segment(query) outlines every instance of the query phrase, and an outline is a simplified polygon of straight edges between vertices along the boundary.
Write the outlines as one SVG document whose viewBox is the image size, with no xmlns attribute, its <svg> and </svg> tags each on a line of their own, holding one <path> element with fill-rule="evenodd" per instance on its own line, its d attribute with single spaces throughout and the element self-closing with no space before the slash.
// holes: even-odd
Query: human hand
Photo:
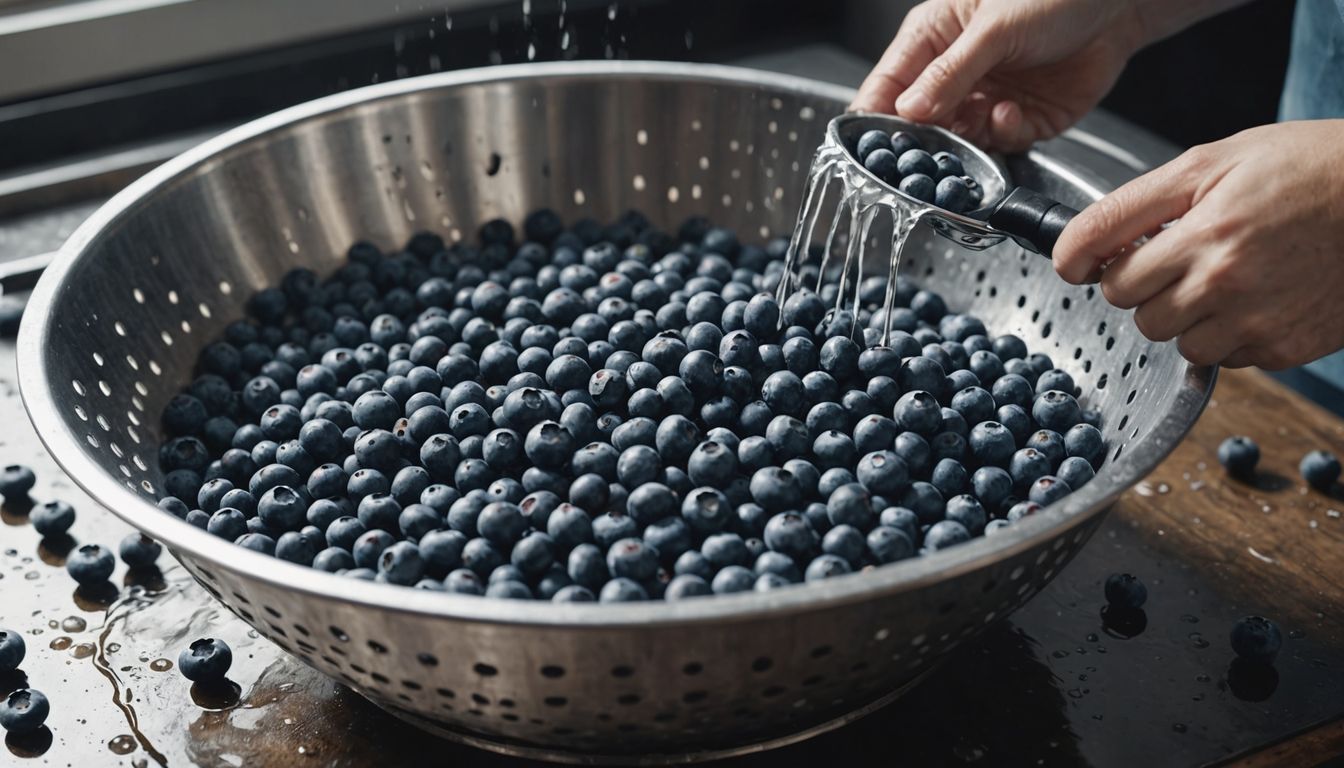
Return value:
<svg viewBox="0 0 1344 768">
<path fill-rule="evenodd" d="M 939 124 L 986 148 L 1007 151 L 1023 151 L 1033 143 L 1061 133 L 1094 107 L 1115 82 L 1130 55 L 1153 38 L 1137 2 L 1130 0 L 929 0 L 910 10 L 892 44 L 862 85 L 851 110 L 890 111 L 915 122 Z"/>
<path fill-rule="evenodd" d="M 1099 279 L 1103 296 L 1118 308 L 1136 308 L 1133 319 L 1142 333 L 1154 342 L 1175 339 L 1182 355 L 1193 363 L 1280 369 L 1305 363 L 1344 347 L 1344 119 L 1292 122 L 1254 128 L 1214 143 L 1192 148 L 1177 159 L 1129 183 L 1085 209 L 1065 228 L 1054 249 L 1055 270 L 1068 282 L 1080 283 Z M 1152 238 L 1137 247 L 1131 243 L 1146 234 Z"/>
</svg>

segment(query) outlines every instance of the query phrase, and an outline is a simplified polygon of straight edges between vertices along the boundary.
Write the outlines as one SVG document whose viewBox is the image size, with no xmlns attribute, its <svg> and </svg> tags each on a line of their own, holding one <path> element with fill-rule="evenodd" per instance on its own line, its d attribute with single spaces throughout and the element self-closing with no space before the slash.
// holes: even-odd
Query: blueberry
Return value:
<svg viewBox="0 0 1344 768">
<path fill-rule="evenodd" d="M 707 486 L 725 486 L 738 472 L 738 462 L 734 451 L 729 450 L 719 443 L 712 440 L 707 440 L 698 444 L 687 459 L 687 471 L 692 481 L 698 485 Z"/>
<path fill-rule="evenodd" d="M 935 551 L 971 540 L 971 534 L 961 523 L 950 520 L 943 520 L 932 525 L 924 535 L 924 546 L 926 550 Z"/>
<path fill-rule="evenodd" d="M 1299 465 L 1300 474 L 1309 485 L 1318 490 L 1329 491 L 1341 475 L 1341 462 L 1331 453 L 1321 450 L 1314 450 L 1307 453 L 1302 459 Z"/>
<path fill-rule="evenodd" d="M 884 182 L 891 184 L 895 183 L 900 179 L 901 175 L 897 156 L 887 148 L 877 148 L 868 153 L 865 158 L 861 161 L 865 168 Z"/>
<path fill-rule="evenodd" d="M 602 585 L 599 593 L 598 600 L 605 603 L 610 602 L 626 602 L 641 601 L 649 599 L 648 592 L 634 580 L 622 576 L 611 580 Z"/>
<path fill-rule="evenodd" d="M 993 421 L 986 421 L 976 424 L 971 430 L 968 441 L 971 454 L 981 466 L 1007 466 L 1016 449 L 1012 434 L 1000 423 Z"/>
<path fill-rule="evenodd" d="M 660 475 L 662 463 L 658 454 L 654 449 L 647 446 L 638 445 L 621 452 L 616 464 L 616 475 L 618 480 L 628 488 L 636 488 L 642 484 L 654 482 L 656 478 Z"/>
<path fill-rule="evenodd" d="M 1052 467 L 1048 456 L 1034 448 L 1029 447 L 1016 451 L 1012 456 L 1008 465 L 1008 470 L 1016 489 L 1020 491 L 1024 491 L 1039 478 L 1052 473 Z"/>
<path fill-rule="evenodd" d="M 870 531 L 864 541 L 864 545 L 869 556 L 878 564 L 884 564 L 908 558 L 914 555 L 914 546 L 912 537 L 903 529 L 883 524 L 875 527 Z"/>
<path fill-rule="evenodd" d="M 852 569 L 847 561 L 833 554 L 823 554 L 810 561 L 805 570 L 804 580 L 808 582 L 819 581 L 850 573 Z"/>
<path fill-rule="evenodd" d="M 586 587 L 575 584 L 571 584 L 558 590 L 551 599 L 554 602 L 560 603 L 573 602 L 594 602 L 596 598 L 592 591 Z"/>
<path fill-rule="evenodd" d="M 0 704 L 0 728 L 19 736 L 32 733 L 43 727 L 50 710 L 50 706 L 46 696 L 39 691 L 27 688 L 20 688 L 11 692 Z"/>
<path fill-rule="evenodd" d="M 891 451 L 875 451 L 864 456 L 858 463 L 856 474 L 860 483 L 873 493 L 887 495 L 899 493 L 909 481 L 909 471 L 904 461 Z"/>
<path fill-rule="evenodd" d="M 663 518 L 678 514 L 679 502 L 676 494 L 667 486 L 661 483 L 649 481 L 638 485 L 628 496 L 625 506 L 626 514 L 638 525 L 648 525 Z"/>
<path fill-rule="evenodd" d="M 1013 481 L 1011 475 L 1001 467 L 981 467 L 972 474 L 971 480 L 973 493 L 987 510 L 997 510 L 1011 494 L 1013 489 Z"/>
<path fill-rule="evenodd" d="M 59 536 L 66 533 L 74 522 L 76 515 L 74 508 L 67 502 L 57 500 L 43 503 L 32 509 L 29 515 L 30 521 L 37 533 L 44 537 L 50 537 Z"/>
<path fill-rule="evenodd" d="M 963 525 L 973 536 L 982 532 L 988 519 L 988 515 L 984 507 L 974 495 L 963 494 L 949 499 L 946 505 L 945 518 Z"/>
<path fill-rule="evenodd" d="M 896 422 L 903 430 L 927 437 L 934 435 L 940 427 L 942 422 L 941 407 L 935 397 L 927 391 L 910 391 L 900 397 L 894 409 L 894 417 Z"/>
<path fill-rule="evenodd" d="M 1028 492 L 1028 500 L 1037 503 L 1044 507 L 1067 496 L 1071 491 L 1070 486 L 1058 477 L 1048 475 L 1037 479 L 1031 485 Z"/>
<path fill-rule="evenodd" d="M 555 561 L 555 544 L 551 537 L 544 533 L 534 532 L 521 539 L 513 548 L 510 554 L 510 562 L 529 579 L 538 578 L 548 570 Z"/>
<path fill-rule="evenodd" d="M 860 137 L 856 145 L 856 153 L 860 162 L 864 162 L 875 150 L 886 150 L 889 154 L 893 147 L 890 135 L 880 130 L 875 129 L 864 132 Z"/>
<path fill-rule="evenodd" d="M 701 576 L 693 574 L 679 574 L 668 583 L 664 595 L 665 600 L 674 601 L 712 594 L 710 584 Z"/>
<path fill-rule="evenodd" d="M 921 523 L 928 524 L 942 519 L 944 512 L 944 496 L 933 484 L 918 481 L 911 484 L 901 499 L 901 509 L 912 512 Z"/>
<path fill-rule="evenodd" d="M 694 490 L 686 496 L 681 505 L 681 516 L 692 530 L 700 535 L 712 534 L 726 529 L 735 512 L 722 492 L 709 487 L 702 487 Z"/>
<path fill-rule="evenodd" d="M 307 502 L 303 496 L 287 485 L 281 485 L 270 489 L 258 500 L 257 509 L 259 517 L 267 526 L 276 531 L 298 530 L 306 521 Z"/>
<path fill-rule="evenodd" d="M 450 572 L 462 566 L 462 554 L 468 539 L 460 532 L 452 530 L 440 530 L 427 533 L 419 540 L 419 554 L 423 561 L 425 573 L 434 578 L 443 578 Z"/>
<path fill-rule="evenodd" d="M 311 566 L 318 550 L 312 541 L 299 532 L 289 531 L 280 535 L 276 542 L 274 555 L 279 559 L 307 566 Z"/>
<path fill-rule="evenodd" d="M 7 673 L 17 669 L 22 662 L 26 654 L 26 645 L 21 635 L 17 632 L 10 630 L 0 630 L 0 673 Z"/>
<path fill-rule="evenodd" d="M 379 559 L 384 551 L 395 542 L 392 535 L 383 530 L 368 530 L 357 538 L 352 548 L 352 553 L 357 565 L 362 568 L 377 569 Z"/>
<path fill-rule="evenodd" d="M 1099 466 L 1104 458 L 1105 446 L 1103 437 L 1099 429 L 1090 424 L 1080 423 L 1069 428 L 1064 435 L 1065 450 L 1068 456 L 1081 458 L 1090 464 L 1094 469 Z"/>
<path fill-rule="evenodd" d="M 816 549 L 819 543 L 817 535 L 804 516 L 797 512 L 790 511 L 780 513 L 770 518 L 765 527 L 763 540 L 770 549 L 798 560 L 807 560 Z"/>
<path fill-rule="evenodd" d="M 749 486 L 752 499 L 764 509 L 773 512 L 781 511 L 795 507 L 800 499 L 801 491 L 797 480 L 790 471 L 778 467 L 765 467 L 754 471 Z"/>
<path fill-rule="evenodd" d="M 568 552 L 578 545 L 592 542 L 594 538 L 593 521 L 585 510 L 570 504 L 561 504 L 550 515 L 546 522 L 545 529 L 557 549 L 562 552 Z"/>
<path fill-rule="evenodd" d="M 97 544 L 87 544 L 77 548 L 66 558 L 66 569 L 70 576 L 81 585 L 99 584 L 108 580 L 115 567 L 115 558 L 110 550 Z"/>
<path fill-rule="evenodd" d="M 1095 475 L 1092 465 L 1087 461 L 1080 457 L 1073 456 L 1065 459 L 1056 471 L 1055 475 L 1072 490 L 1077 490 L 1091 480 Z"/>
<path fill-rule="evenodd" d="M 932 177 L 919 173 L 911 173 L 903 177 L 899 184 L 900 191 L 920 201 L 933 204 L 937 198 L 937 185 Z"/>
<path fill-rule="evenodd" d="M 502 548 L 510 547 L 521 537 L 528 527 L 527 519 L 518 505 L 505 502 L 493 502 L 486 505 L 480 512 L 476 522 L 476 526 L 481 536 Z"/>
<path fill-rule="evenodd" d="M 1141 608 L 1146 601 L 1148 593 L 1145 585 L 1136 577 L 1127 573 L 1117 573 L 1109 576 L 1106 580 L 1104 588 L 1105 597 L 1108 603 L 1117 608 L 1131 610 Z"/>
<path fill-rule="evenodd" d="M 223 680 L 231 667 L 233 659 L 232 651 L 224 641 L 212 638 L 202 638 L 194 641 L 178 655 L 178 667 L 184 677 L 196 683 L 213 683 Z"/>
<path fill-rule="evenodd" d="M 1045 392 L 1038 397 L 1032 407 L 1032 415 L 1043 428 L 1062 433 L 1081 421 L 1081 410 L 1073 395 L 1059 390 L 1051 390 Z"/>
<path fill-rule="evenodd" d="M 1023 517 L 1034 514 L 1042 509 L 1041 505 L 1030 501 L 1021 501 L 1013 505 L 1008 511 L 1006 516 L 1007 522 L 1015 522 Z"/>
<path fill-rule="evenodd" d="M 851 525 L 837 525 L 826 532 L 821 541 L 821 548 L 824 553 L 839 557 L 852 567 L 858 564 L 865 550 L 865 541 L 864 534 Z"/>
<path fill-rule="evenodd" d="M 1052 430 L 1038 430 L 1027 439 L 1025 447 L 1033 448 L 1045 455 L 1050 461 L 1053 466 L 1057 466 L 1066 456 L 1066 445 L 1063 438 L 1059 433 Z"/>
<path fill-rule="evenodd" d="M 465 568 L 459 568 L 450 572 L 443 581 L 445 591 L 452 593 L 475 595 L 485 595 L 485 589 L 479 576 L 474 572 Z"/>
<path fill-rule="evenodd" d="M 730 565 L 718 571 L 711 583 L 712 591 L 716 594 L 726 594 L 750 591 L 754 588 L 756 577 L 752 571 L 740 565 Z"/>
<path fill-rule="evenodd" d="M 1236 436 L 1227 438 L 1218 448 L 1218 461 L 1227 471 L 1228 475 L 1249 479 L 1255 475 L 1255 467 L 1259 462 L 1259 446 L 1250 437 Z"/>
<path fill-rule="evenodd" d="M 229 541 L 234 541 L 248 532 L 247 518 L 241 511 L 231 508 L 223 508 L 218 510 L 210 516 L 206 525 L 206 529 L 209 533 Z"/>
<path fill-rule="evenodd" d="M 1282 634 L 1277 624 L 1271 620 L 1260 616 L 1247 616 L 1240 619 L 1234 624 L 1230 634 L 1230 640 L 1233 651 L 1239 658 L 1255 664 L 1271 664 L 1282 647 Z"/>
</svg>

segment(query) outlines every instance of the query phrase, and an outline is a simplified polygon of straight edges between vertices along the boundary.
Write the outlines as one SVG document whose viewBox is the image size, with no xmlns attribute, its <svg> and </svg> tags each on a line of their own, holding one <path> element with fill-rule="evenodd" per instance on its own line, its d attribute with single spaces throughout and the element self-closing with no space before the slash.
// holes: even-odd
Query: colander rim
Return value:
<svg viewBox="0 0 1344 768">
<path fill-rule="evenodd" d="M 152 170 L 105 202 L 69 237 L 34 288 L 17 340 L 19 392 L 35 429 L 53 459 L 87 495 L 136 528 L 165 544 L 175 555 L 312 598 L 446 620 L 518 625 L 601 628 L 738 622 L 796 612 L 828 610 L 913 590 L 986 567 L 1041 546 L 1108 509 L 1118 495 L 1153 469 L 1189 430 L 1209 397 L 1216 375 L 1215 367 L 1187 365 L 1174 406 L 1144 441 L 1107 466 L 1106 474 L 1056 504 L 995 534 L 928 556 L 916 557 L 859 574 L 766 592 L 716 596 L 701 600 L 608 604 L 556 604 L 543 601 L 518 601 L 431 592 L 337 576 L 232 545 L 163 511 L 90 459 L 56 407 L 55 386 L 44 363 L 54 323 L 50 310 L 76 263 L 96 247 L 102 238 L 163 189 L 270 135 L 301 129 L 304 124 L 383 101 L 425 95 L 442 89 L 544 79 L 613 80 L 671 80 L 732 87 L 757 86 L 806 97 L 834 100 L 841 111 L 856 92 L 843 86 L 740 67 L 649 61 L 589 61 L 503 65 L 422 76 L 368 86 L 302 103 L 251 121 L 203 142 Z"/>
</svg>

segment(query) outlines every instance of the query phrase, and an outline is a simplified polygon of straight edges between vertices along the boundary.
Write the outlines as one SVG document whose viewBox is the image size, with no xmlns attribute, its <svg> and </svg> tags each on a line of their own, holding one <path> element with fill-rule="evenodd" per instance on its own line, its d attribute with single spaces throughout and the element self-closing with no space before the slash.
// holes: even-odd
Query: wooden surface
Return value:
<svg viewBox="0 0 1344 768">
<path fill-rule="evenodd" d="M 1150 766 L 1226 764 L 1253 766 L 1324 764 L 1344 748 L 1344 521 L 1344 501 L 1306 490 L 1295 470 L 1300 455 L 1319 446 L 1344 454 L 1344 424 L 1256 372 L 1224 372 L 1209 409 L 1192 434 L 1152 476 L 1124 497 L 1085 551 L 1031 603 L 948 660 L 938 672 L 896 704 L 831 734 L 776 752 L 730 761 L 738 765 L 889 765 L 898 757 L 906 764 Z M 522 763 L 433 740 L 287 657 L 217 605 L 166 557 L 162 581 L 125 588 L 116 603 L 102 604 L 78 593 L 61 568 L 61 548 L 41 544 L 19 509 L 0 512 L 0 626 L 24 632 L 30 650 L 21 675 L 0 676 L 0 692 L 25 682 L 52 698 L 50 730 L 36 739 L 6 741 L 0 765 L 152 765 L 518 766 Z M 38 499 L 64 498 L 79 509 L 74 538 L 114 545 L 129 529 L 83 496 L 40 450 L 13 388 L 13 346 L 0 346 L 0 462 L 29 462 L 39 473 Z M 1258 612 L 1279 620 L 1288 636 L 1272 679 L 1237 679 L 1226 633 L 1236 616 Z M 208 633 L 226 639 L 235 649 L 236 700 L 212 698 L 192 689 L 171 664 L 189 640 Z M 1101 621 L 1101 582 L 1113 571 L 1136 572 L 1149 586 L 1146 629 L 1129 639 L 1108 635 Z M 1252 435 L 1263 446 L 1265 475 L 1253 486 L 1226 480 L 1213 455 L 1220 440 L 1236 433 Z"/>
</svg>

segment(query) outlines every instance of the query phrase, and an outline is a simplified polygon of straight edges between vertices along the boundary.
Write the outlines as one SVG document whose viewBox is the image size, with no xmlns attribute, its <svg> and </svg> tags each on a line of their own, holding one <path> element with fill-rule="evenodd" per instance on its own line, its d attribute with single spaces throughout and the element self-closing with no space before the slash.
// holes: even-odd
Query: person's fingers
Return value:
<svg viewBox="0 0 1344 768">
<path fill-rule="evenodd" d="M 1226 356 L 1219 364 L 1223 367 L 1228 368 L 1241 368 L 1256 366 L 1256 352 L 1251 347 L 1242 347 Z"/>
<path fill-rule="evenodd" d="M 1191 208 L 1201 185 L 1206 181 L 1201 170 L 1203 164 L 1181 157 L 1128 183 L 1084 209 L 1065 228 L 1054 248 L 1053 257 L 1057 273 L 1069 283 L 1082 283 L 1101 264 L 1145 234 L 1158 229 L 1164 223 L 1185 215 Z"/>
<path fill-rule="evenodd" d="M 933 23 L 929 21 L 924 5 L 914 7 L 906 16 L 894 39 L 863 83 L 850 106 L 851 111 L 893 112 L 896 99 L 913 83 L 926 66 L 946 48 Z"/>
<path fill-rule="evenodd" d="M 1028 126 L 1025 121 L 1021 105 L 1011 100 L 1003 100 L 994 105 L 990 113 L 988 127 L 988 148 L 1003 151 L 1021 151 L 1029 147 L 1033 139 L 1027 132 Z"/>
<path fill-rule="evenodd" d="M 944 51 L 925 66 L 911 85 L 896 100 L 897 114 L 918 122 L 935 122 L 954 112 L 979 81 L 996 65 L 1002 61 L 1004 52 L 1002 36 L 987 33 L 985 25 L 972 22 Z"/>
<path fill-rule="evenodd" d="M 1140 305 L 1155 297 L 1185 275 L 1198 251 L 1190 246 L 1178 225 L 1152 237 L 1141 245 L 1135 246 L 1109 264 L 1099 277 L 1101 291 L 1108 302 L 1121 309 L 1129 309 Z"/>
<path fill-rule="evenodd" d="M 1214 365 L 1229 360 L 1231 355 L 1238 352 L 1241 343 L 1228 331 L 1225 319 L 1216 316 L 1204 319 L 1181 333 L 1177 339 L 1178 350 L 1184 358 L 1196 365 Z"/>
<path fill-rule="evenodd" d="M 1144 336 L 1153 341 L 1166 341 L 1183 334 L 1206 319 L 1211 313 L 1210 309 L 1204 306 L 1201 299 L 1204 294 L 1196 280 L 1187 278 L 1176 282 L 1140 305 L 1134 312 L 1133 321 Z"/>
<path fill-rule="evenodd" d="M 968 96 L 949 121 L 949 130 L 974 144 L 983 145 L 988 137 L 990 111 L 993 105 L 992 101 L 985 93 L 973 93 Z"/>
</svg>

